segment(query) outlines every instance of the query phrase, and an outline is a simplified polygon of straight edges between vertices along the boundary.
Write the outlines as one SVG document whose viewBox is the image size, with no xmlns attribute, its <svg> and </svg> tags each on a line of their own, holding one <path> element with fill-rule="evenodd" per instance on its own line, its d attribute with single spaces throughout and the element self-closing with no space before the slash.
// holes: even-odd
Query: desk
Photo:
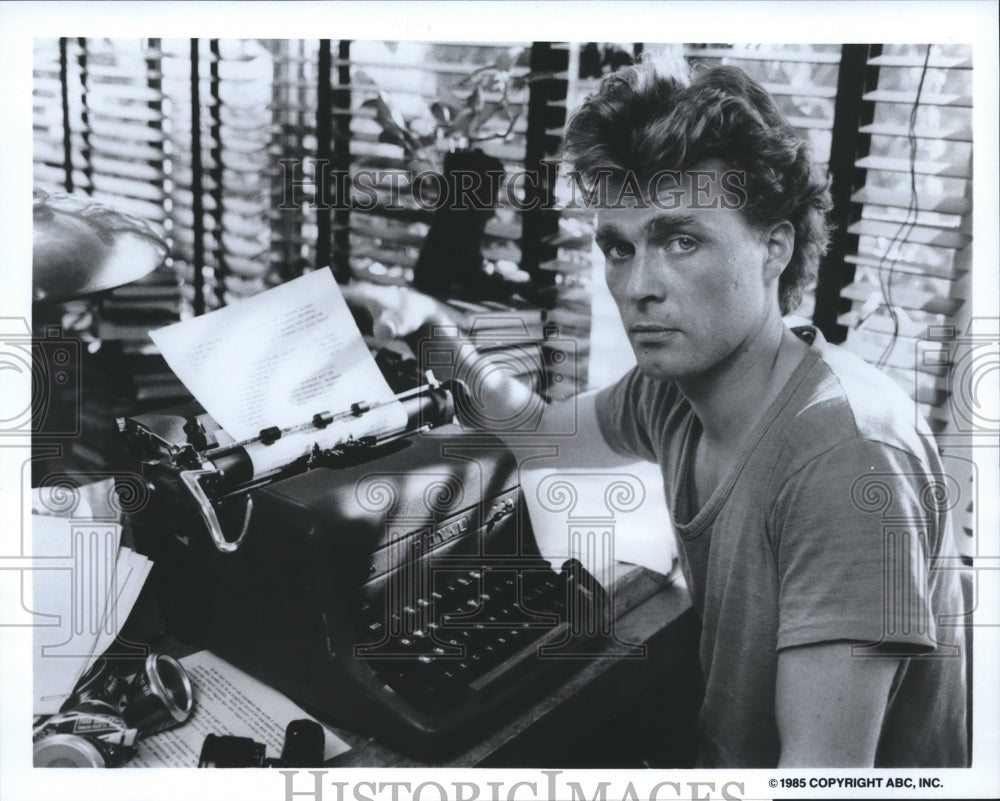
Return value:
<svg viewBox="0 0 1000 801">
<path fill-rule="evenodd" d="M 700 677 L 697 665 L 699 627 L 686 590 L 680 583 L 663 583 L 663 579 L 642 568 L 619 564 L 613 595 L 618 614 L 615 629 L 617 642 L 646 648 L 641 658 L 592 658 L 567 677 L 537 689 L 512 716 L 482 725 L 483 736 L 463 751 L 432 762 L 416 759 L 347 727 L 330 727 L 352 749 L 327 762 L 327 767 L 486 767 L 492 768 L 688 767 L 693 756 L 693 727 L 700 699 Z M 196 650 L 166 634 L 137 638 L 136 615 L 129 619 L 131 642 L 145 640 L 156 650 L 182 657 Z M 156 620 L 147 620 L 146 634 L 151 634 Z"/>
<path fill-rule="evenodd" d="M 616 634 L 621 641 L 646 646 L 646 657 L 639 659 L 594 659 L 583 668 L 467 749 L 447 760 L 433 763 L 434 767 L 563 767 L 571 752 L 610 721 L 627 703 L 655 695 L 666 704 L 676 703 L 685 709 L 672 720 L 683 740 L 692 741 L 693 708 L 697 698 L 690 693 L 690 669 L 697 659 L 698 626 L 685 588 L 675 583 L 661 587 L 617 619 Z M 375 741 L 337 727 L 336 732 L 353 748 L 328 763 L 331 767 L 428 767 L 432 764 L 414 760 Z M 684 686 L 666 688 L 658 683 L 677 675 Z M 671 698 L 674 692 L 685 697 Z"/>
<path fill-rule="evenodd" d="M 679 751 L 690 748 L 694 713 L 698 704 L 697 657 L 698 626 L 685 587 L 640 567 L 618 563 L 609 593 L 615 613 L 614 639 L 606 642 L 601 653 L 610 654 L 629 648 L 626 658 L 583 658 L 571 665 L 550 664 L 542 681 L 513 696 L 473 730 L 464 751 L 421 759 L 413 757 L 346 725 L 332 728 L 352 749 L 328 762 L 329 767 L 539 767 L 568 766 L 580 759 L 586 767 L 623 767 L 606 753 L 608 741 L 629 740 L 643 728 L 625 713 L 629 708 L 648 715 L 645 728 L 651 741 L 676 731 Z M 673 748 L 649 743 L 656 763 Z M 184 650 L 155 642 L 152 647 L 182 656 Z M 219 655 L 252 674 L 256 671 L 221 651 Z M 350 686 L 327 683 L 329 693 L 350 692 Z M 631 751 L 623 741 L 617 756 L 631 757 Z M 295 685 L 289 684 L 285 673 L 286 689 L 295 700 Z M 640 735 L 636 748 L 647 748 Z M 609 760 L 605 765 L 593 764 L 594 760 Z M 269 682 L 267 675 L 257 674 L 257 678 Z M 298 700 L 308 710 L 308 700 Z"/>
</svg>

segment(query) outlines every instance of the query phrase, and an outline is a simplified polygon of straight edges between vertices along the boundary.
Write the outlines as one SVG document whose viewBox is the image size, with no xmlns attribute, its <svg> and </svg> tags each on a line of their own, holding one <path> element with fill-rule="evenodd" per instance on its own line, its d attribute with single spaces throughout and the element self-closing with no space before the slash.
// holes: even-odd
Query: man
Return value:
<svg viewBox="0 0 1000 801">
<path fill-rule="evenodd" d="M 948 509 L 927 502 L 943 481 L 937 452 L 926 427 L 915 428 L 912 403 L 889 379 L 851 355 L 826 343 L 815 328 L 788 328 L 781 317 L 793 309 L 826 244 L 827 191 L 812 175 L 808 154 L 765 90 L 736 68 L 706 70 L 687 86 L 644 65 L 613 73 L 570 121 L 563 149 L 577 172 L 599 197 L 596 238 L 606 260 L 606 277 L 635 353 L 638 366 L 617 383 L 575 406 L 580 431 L 597 428 L 601 445 L 560 445 L 569 459 L 604 467 L 639 455 L 660 465 L 694 607 L 703 621 L 700 658 L 706 690 L 699 718 L 699 765 L 706 767 L 966 765 L 964 664 L 956 630 L 941 623 L 962 611 L 957 574 L 934 561 L 954 553 Z M 524 404 L 526 390 L 493 369 L 476 382 L 479 401 L 501 421 Z M 553 404 L 544 411 L 542 430 L 556 430 L 568 407 Z M 458 370 L 473 370 L 478 357 L 470 346 L 456 343 Z M 907 518 L 903 528 L 883 525 L 888 518 Z"/>
</svg>

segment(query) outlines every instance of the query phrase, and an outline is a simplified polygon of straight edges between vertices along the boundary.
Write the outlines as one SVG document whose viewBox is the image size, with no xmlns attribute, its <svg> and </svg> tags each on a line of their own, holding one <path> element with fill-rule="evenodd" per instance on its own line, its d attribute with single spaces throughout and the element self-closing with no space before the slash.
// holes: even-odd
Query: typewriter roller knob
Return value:
<svg viewBox="0 0 1000 801">
<path fill-rule="evenodd" d="M 260 430 L 258 438 L 263 445 L 270 445 L 282 438 L 282 430 L 277 426 L 271 426 Z"/>
</svg>

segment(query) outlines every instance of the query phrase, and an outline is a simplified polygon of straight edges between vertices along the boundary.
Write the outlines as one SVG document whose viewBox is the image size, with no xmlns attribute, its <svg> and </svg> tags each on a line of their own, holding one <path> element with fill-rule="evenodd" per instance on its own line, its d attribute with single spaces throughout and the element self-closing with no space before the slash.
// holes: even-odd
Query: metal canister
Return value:
<svg viewBox="0 0 1000 801">
<path fill-rule="evenodd" d="M 33 747 L 33 766 L 38 767 L 105 767 L 106 763 L 103 755 L 97 747 L 86 738 L 70 734 L 52 734 L 37 740 Z"/>
<path fill-rule="evenodd" d="M 183 666 L 175 658 L 161 654 L 149 654 L 142 668 L 129 685 L 124 716 L 128 726 L 138 729 L 142 737 L 170 728 L 187 720 L 193 709 L 194 700 L 191 682 Z"/>
<path fill-rule="evenodd" d="M 138 731 L 128 726 L 115 708 L 106 702 L 98 700 L 90 700 L 81 703 L 75 708 L 52 716 L 35 728 L 33 735 L 36 764 L 41 760 L 56 760 L 60 765 L 77 758 L 92 761 L 93 753 L 84 745 L 76 741 L 82 739 L 91 744 L 101 756 L 101 766 L 118 767 L 124 764 L 136 754 Z M 62 737 L 54 743 L 45 743 L 54 737 Z M 73 736 L 73 740 L 66 740 L 64 736 Z"/>
</svg>

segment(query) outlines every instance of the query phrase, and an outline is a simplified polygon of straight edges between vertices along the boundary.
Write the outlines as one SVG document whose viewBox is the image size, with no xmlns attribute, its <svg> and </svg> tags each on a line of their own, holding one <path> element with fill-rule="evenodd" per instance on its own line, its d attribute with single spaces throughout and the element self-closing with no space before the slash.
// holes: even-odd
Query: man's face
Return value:
<svg viewBox="0 0 1000 801">
<path fill-rule="evenodd" d="M 658 205 L 626 197 L 621 207 L 598 210 L 596 240 L 606 259 L 606 281 L 617 304 L 641 371 L 660 380 L 689 378 L 705 374 L 732 355 L 772 316 L 779 315 L 776 285 L 777 275 L 785 264 L 775 265 L 775 248 L 769 246 L 769 234 L 750 224 L 738 206 L 722 165 L 711 161 L 686 174 L 657 195 Z"/>
</svg>

